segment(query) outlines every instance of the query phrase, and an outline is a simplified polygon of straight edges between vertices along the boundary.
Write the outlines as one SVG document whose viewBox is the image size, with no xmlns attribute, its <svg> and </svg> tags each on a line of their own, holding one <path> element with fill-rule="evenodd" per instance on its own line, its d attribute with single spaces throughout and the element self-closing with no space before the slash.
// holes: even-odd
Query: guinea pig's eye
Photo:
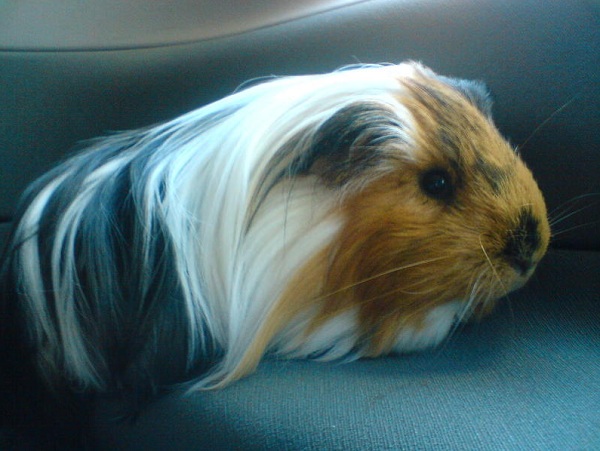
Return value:
<svg viewBox="0 0 600 451">
<path fill-rule="evenodd" d="M 421 177 L 420 184 L 423 191 L 430 197 L 440 200 L 447 200 L 451 198 L 454 190 L 451 177 L 445 170 L 439 169 L 436 169 L 425 172 Z"/>
</svg>

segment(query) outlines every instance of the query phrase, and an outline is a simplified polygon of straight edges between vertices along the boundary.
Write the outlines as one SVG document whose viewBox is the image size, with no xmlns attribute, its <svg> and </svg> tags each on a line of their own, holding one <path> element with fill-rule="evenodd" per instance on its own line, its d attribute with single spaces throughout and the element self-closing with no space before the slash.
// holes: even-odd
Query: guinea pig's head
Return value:
<svg viewBox="0 0 600 451">
<path fill-rule="evenodd" d="M 318 137 L 330 150 L 313 168 L 328 184 L 342 188 L 344 195 L 341 208 L 346 220 L 329 256 L 321 321 L 351 306 L 356 307 L 363 332 L 371 338 L 372 355 L 390 351 L 400 328 L 408 326 L 418 329 L 434 308 L 448 304 L 459 305 L 460 319 L 490 311 L 497 299 L 520 287 L 529 279 L 548 246 L 550 231 L 543 197 L 532 175 L 516 152 L 499 133 L 491 120 L 489 95 L 481 83 L 440 77 L 422 66 L 414 65 L 412 71 L 399 77 L 398 107 L 373 102 L 352 104 L 341 110 L 321 127 Z"/>
</svg>

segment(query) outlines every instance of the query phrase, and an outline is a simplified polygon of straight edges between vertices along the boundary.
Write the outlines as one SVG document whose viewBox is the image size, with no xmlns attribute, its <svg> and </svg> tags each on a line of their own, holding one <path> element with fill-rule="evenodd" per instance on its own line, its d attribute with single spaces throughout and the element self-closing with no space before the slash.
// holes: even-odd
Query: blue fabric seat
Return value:
<svg viewBox="0 0 600 451">
<path fill-rule="evenodd" d="M 101 402 L 96 415 L 95 432 L 102 449 L 152 450 L 173 449 L 370 450 L 397 449 L 509 449 L 564 450 L 597 449 L 600 444 L 600 307 L 600 277 L 580 277 L 587 268 L 600 268 L 600 254 L 589 252 L 552 251 L 530 285 L 504 302 L 491 318 L 463 327 L 440 348 L 426 353 L 361 361 L 339 365 L 300 361 L 268 361 L 261 364 L 257 373 L 223 390 L 190 394 L 175 392 L 156 401 L 133 424 L 114 420 L 121 410 L 118 402 L 107 400 Z"/>
<path fill-rule="evenodd" d="M 462 327 L 440 348 L 424 353 L 338 364 L 297 361 L 264 361 L 252 375 L 223 390 L 185 394 L 179 390 L 155 400 L 133 421 L 120 421 L 124 406 L 114 398 L 99 399 L 93 417 L 91 446 L 101 450 L 231 450 L 374 450 L 387 449 L 600 450 L 600 210 L 600 127 L 600 5 L 591 1 L 485 0 L 477 1 L 400 0 L 283 2 L 265 0 L 254 2 L 173 1 L 164 9 L 161 2 L 103 0 L 65 8 L 50 0 L 37 8 L 0 4 L 0 244 L 4 243 L 18 196 L 29 182 L 67 155 L 77 142 L 114 130 L 133 129 L 168 119 L 233 92 L 242 82 L 261 76 L 326 72 L 354 62 L 375 63 L 417 59 L 443 75 L 485 80 L 495 96 L 494 116 L 500 129 L 516 145 L 537 178 L 553 217 L 566 217 L 554 227 L 553 247 L 528 285 L 503 302 L 489 318 Z M 20 439 L 11 443 L 19 449 L 36 449 L 36 444 Z M 0 428 L 0 449 L 8 445 L 10 436 Z"/>
</svg>

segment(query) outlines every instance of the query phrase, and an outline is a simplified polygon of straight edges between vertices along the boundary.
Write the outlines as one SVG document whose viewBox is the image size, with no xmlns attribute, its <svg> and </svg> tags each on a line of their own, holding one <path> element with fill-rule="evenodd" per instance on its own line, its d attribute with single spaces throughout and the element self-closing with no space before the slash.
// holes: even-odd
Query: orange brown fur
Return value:
<svg viewBox="0 0 600 451">
<path fill-rule="evenodd" d="M 312 331 L 332 317 L 352 307 L 358 307 L 362 336 L 368 341 L 369 355 L 375 356 L 390 351 L 400 330 L 407 326 L 420 328 L 425 316 L 432 308 L 457 299 L 469 299 L 477 276 L 488 270 L 488 274 L 480 280 L 480 285 L 489 287 L 482 294 L 485 300 L 476 308 L 480 312 L 491 312 L 495 299 L 521 283 L 505 266 L 493 261 L 501 251 L 506 237 L 487 232 L 509 230 L 515 225 L 510 223 L 514 210 L 529 202 L 537 217 L 546 217 L 543 200 L 538 196 L 533 203 L 527 199 L 538 190 L 528 190 L 526 185 L 512 183 L 513 179 L 525 180 L 534 185 L 531 174 L 498 133 L 493 124 L 470 103 L 444 84 L 423 76 L 403 81 L 408 90 L 402 101 L 412 114 L 417 124 L 413 138 L 416 144 L 413 159 L 398 157 L 396 170 L 385 175 L 358 192 L 345 198 L 343 209 L 347 222 L 331 252 L 330 263 L 325 275 L 319 315 L 313 320 Z M 415 182 L 419 173 L 431 167 L 442 167 L 452 171 L 462 190 L 469 193 L 458 196 L 457 205 L 440 208 L 434 201 L 423 196 Z M 537 252 L 540 259 L 545 251 L 549 235 L 547 226 L 540 231 L 546 244 Z M 498 180 L 500 195 L 494 194 L 489 181 L 499 175 L 503 178 Z M 479 160 L 485 148 L 485 163 Z"/>
</svg>

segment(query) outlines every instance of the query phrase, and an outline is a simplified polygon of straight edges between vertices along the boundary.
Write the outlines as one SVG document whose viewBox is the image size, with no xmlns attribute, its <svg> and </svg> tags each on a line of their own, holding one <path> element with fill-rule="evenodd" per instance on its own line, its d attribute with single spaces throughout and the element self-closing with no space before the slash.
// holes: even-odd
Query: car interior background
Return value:
<svg viewBox="0 0 600 451">
<path fill-rule="evenodd" d="M 119 421 L 120 401 L 108 398 L 98 401 L 93 421 L 93 440 L 99 449 L 562 449 L 600 449 L 600 73 L 600 3 L 593 0 L 383 0 L 221 1 L 199 0 L 155 1 L 25 1 L 0 3 L 0 243 L 5 243 L 17 200 L 27 184 L 66 156 L 81 141 L 114 131 L 131 129 L 161 122 L 232 93 L 245 81 L 264 76 L 329 72 L 349 64 L 420 61 L 443 75 L 484 80 L 494 94 L 494 121 L 530 166 L 546 198 L 551 217 L 565 219 L 555 224 L 551 249 L 528 286 L 501 302 L 495 313 L 485 320 L 465 326 L 439 348 L 424 353 L 365 360 L 343 365 L 298 361 L 264 361 L 254 374 L 225 389 L 185 395 L 180 390 L 157 399 L 133 422 Z"/>
</svg>

